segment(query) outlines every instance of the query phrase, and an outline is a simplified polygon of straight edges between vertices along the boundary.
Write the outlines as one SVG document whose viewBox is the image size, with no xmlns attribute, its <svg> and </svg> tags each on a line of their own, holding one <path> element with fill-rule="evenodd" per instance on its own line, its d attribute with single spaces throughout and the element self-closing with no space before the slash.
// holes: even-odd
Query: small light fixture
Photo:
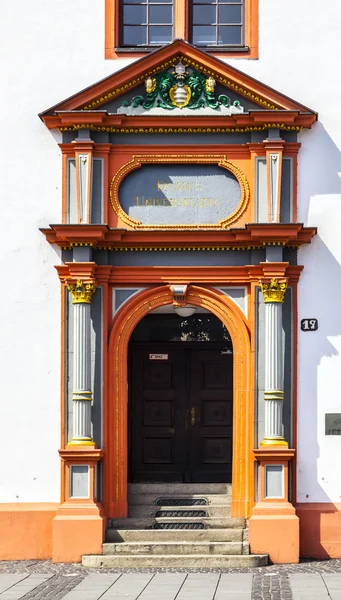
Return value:
<svg viewBox="0 0 341 600">
<path fill-rule="evenodd" d="M 183 317 L 189 317 L 195 314 L 196 310 L 196 307 L 194 306 L 189 305 L 185 306 L 174 306 L 174 311 L 178 316 Z"/>
</svg>

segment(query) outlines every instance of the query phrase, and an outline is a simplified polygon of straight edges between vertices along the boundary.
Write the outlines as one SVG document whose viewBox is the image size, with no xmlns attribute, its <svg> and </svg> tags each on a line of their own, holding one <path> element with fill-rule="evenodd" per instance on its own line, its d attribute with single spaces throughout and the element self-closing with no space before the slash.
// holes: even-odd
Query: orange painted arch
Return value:
<svg viewBox="0 0 341 600">
<path fill-rule="evenodd" d="M 165 285 L 160 287 L 151 287 L 133 296 L 118 312 L 113 320 L 109 343 L 109 370 L 109 400 L 106 415 L 108 426 L 105 444 L 105 502 L 106 514 L 108 518 L 128 517 L 127 486 L 128 462 L 128 345 L 131 334 L 140 320 L 153 309 L 173 302 L 173 297 L 169 286 Z M 253 411 L 253 378 L 251 370 L 251 355 L 250 332 L 246 318 L 239 307 L 224 293 L 206 286 L 189 285 L 186 298 L 189 304 L 204 308 L 217 316 L 224 324 L 228 330 L 232 340 L 234 361 L 233 362 L 234 387 L 233 410 L 233 448 L 232 471 L 232 493 L 231 516 L 249 518 L 254 501 L 254 479 L 252 451 L 253 447 L 254 416 Z"/>
</svg>

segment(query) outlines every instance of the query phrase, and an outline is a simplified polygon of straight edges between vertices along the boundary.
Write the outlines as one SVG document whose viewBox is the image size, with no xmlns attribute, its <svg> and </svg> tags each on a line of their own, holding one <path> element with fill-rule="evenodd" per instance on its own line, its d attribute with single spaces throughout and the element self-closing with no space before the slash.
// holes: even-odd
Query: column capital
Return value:
<svg viewBox="0 0 341 600">
<path fill-rule="evenodd" d="M 282 279 L 280 280 L 276 278 L 273 278 L 269 281 L 260 281 L 261 288 L 264 298 L 265 303 L 284 303 L 284 298 L 288 283 L 287 284 L 287 279 Z"/>
<path fill-rule="evenodd" d="M 92 297 L 96 290 L 96 285 L 94 281 L 83 281 L 79 278 L 76 283 L 72 283 L 67 286 L 68 290 L 71 294 L 73 298 L 73 304 L 85 303 L 86 304 L 91 304 Z"/>
</svg>

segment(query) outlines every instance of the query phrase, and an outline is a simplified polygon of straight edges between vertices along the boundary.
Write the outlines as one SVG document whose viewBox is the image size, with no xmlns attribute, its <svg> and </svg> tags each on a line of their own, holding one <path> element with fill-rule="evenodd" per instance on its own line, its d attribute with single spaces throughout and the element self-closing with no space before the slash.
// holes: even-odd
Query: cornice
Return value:
<svg viewBox="0 0 341 600">
<path fill-rule="evenodd" d="M 246 224 L 244 228 L 199 230 L 166 230 L 140 230 L 112 229 L 107 225 L 85 225 L 57 224 L 40 230 L 50 244 L 56 244 L 64 250 L 76 246 L 88 246 L 99 249 L 117 251 L 125 251 L 134 250 L 145 251 L 168 250 L 173 249 L 180 250 L 236 250 L 260 248 L 273 245 L 298 248 L 303 244 L 311 242 L 317 231 L 315 227 L 305 227 L 300 223 L 285 224 L 275 223 L 269 223 L 263 224 L 254 223 Z"/>
<path fill-rule="evenodd" d="M 303 113 L 293 110 L 258 110 L 229 116 L 211 116 L 196 115 L 173 116 L 168 114 L 164 116 L 136 116 L 109 114 L 105 111 L 60 111 L 55 114 L 42 117 L 45 124 L 49 129 L 58 129 L 63 132 L 85 129 L 96 131 L 114 133 L 164 133 L 185 132 L 190 133 L 202 131 L 212 133 L 260 131 L 274 128 L 291 131 L 299 131 L 303 128 L 310 128 L 316 120 L 316 115 L 312 113 Z"/>
<path fill-rule="evenodd" d="M 260 280 L 268 279 L 267 263 L 261 263 L 257 265 L 234 266 L 176 267 L 152 267 L 128 266 L 120 267 L 107 265 L 103 266 L 91 263 L 94 267 L 94 280 L 97 285 L 112 284 L 112 285 L 143 284 L 155 285 L 166 284 L 198 284 L 215 285 L 219 284 L 228 285 L 253 283 L 260 286 Z M 277 277 L 285 277 L 290 285 L 298 282 L 303 266 L 297 265 L 291 265 L 285 263 L 273 263 L 273 271 Z M 55 266 L 61 283 L 67 285 L 71 279 L 77 280 L 77 271 L 82 272 L 84 263 L 73 263 Z"/>
</svg>

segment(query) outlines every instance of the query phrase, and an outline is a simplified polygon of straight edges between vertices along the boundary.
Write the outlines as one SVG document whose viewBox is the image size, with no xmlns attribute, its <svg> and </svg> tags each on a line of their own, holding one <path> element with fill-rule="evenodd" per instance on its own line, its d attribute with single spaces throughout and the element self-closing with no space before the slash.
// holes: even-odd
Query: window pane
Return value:
<svg viewBox="0 0 341 600">
<path fill-rule="evenodd" d="M 155 5 L 149 7 L 149 23 L 155 23 L 172 24 L 172 6 Z"/>
<path fill-rule="evenodd" d="M 125 26 L 123 29 L 123 41 L 124 45 L 132 46 L 141 45 L 146 45 L 147 39 L 146 33 L 147 31 L 147 27 L 139 26 L 133 27 L 135 26 Z"/>
<path fill-rule="evenodd" d="M 139 4 L 146 3 L 146 0 L 124 0 L 124 4 Z"/>
<path fill-rule="evenodd" d="M 171 3 L 174 1 L 172 0 L 162 0 L 162 3 Z M 153 3 L 155 2 L 160 3 L 160 0 L 149 0 L 149 3 Z"/>
<path fill-rule="evenodd" d="M 211 6 L 207 5 L 203 5 L 199 6 L 193 6 L 193 24 L 216 24 L 216 6 L 212 5 Z"/>
<path fill-rule="evenodd" d="M 149 44 L 164 44 L 172 41 L 172 26 L 149 26 Z"/>
<path fill-rule="evenodd" d="M 241 7 L 237 6 L 221 5 L 219 8 L 219 24 L 228 23 L 238 23 L 238 24 L 242 22 Z"/>
<path fill-rule="evenodd" d="M 147 11 L 147 6 L 124 6 L 124 25 L 136 24 L 138 25 L 146 23 Z"/>
<path fill-rule="evenodd" d="M 209 45 L 216 44 L 216 26 L 193 26 L 193 44 L 204 45 Z"/>
<path fill-rule="evenodd" d="M 218 29 L 218 44 L 225 45 L 240 44 L 242 43 L 241 36 L 241 26 L 220 26 Z"/>
<path fill-rule="evenodd" d="M 194 4 L 217 4 L 217 1 L 215 0 L 194 0 L 193 3 Z"/>
</svg>

